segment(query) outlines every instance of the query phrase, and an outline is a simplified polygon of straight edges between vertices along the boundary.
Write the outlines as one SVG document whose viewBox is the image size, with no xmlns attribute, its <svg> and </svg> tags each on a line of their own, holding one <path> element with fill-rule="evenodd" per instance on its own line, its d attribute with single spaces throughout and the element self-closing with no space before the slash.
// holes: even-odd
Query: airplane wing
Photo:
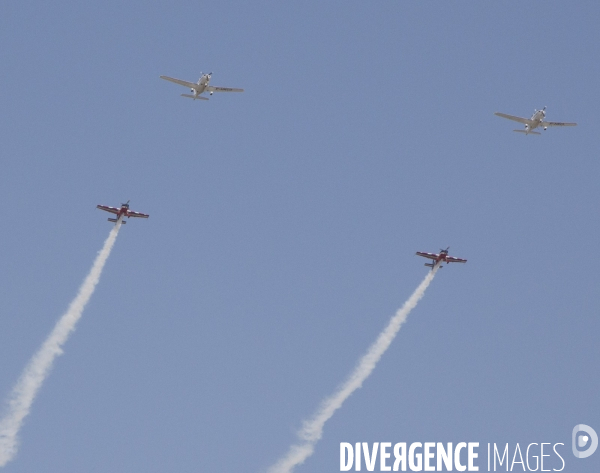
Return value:
<svg viewBox="0 0 600 473">
<path fill-rule="evenodd" d="M 447 256 L 445 260 L 449 263 L 457 262 L 458 263 L 465 263 L 468 261 L 465 259 L 463 259 L 450 256 Z"/>
<path fill-rule="evenodd" d="M 129 211 L 127 215 L 129 217 L 148 218 L 149 216 L 148 214 L 144 214 L 139 212 L 131 211 Z"/>
<path fill-rule="evenodd" d="M 424 257 L 430 259 L 435 260 L 440 255 L 436 254 L 421 252 L 416 252 L 416 255 Z"/>
<path fill-rule="evenodd" d="M 205 89 L 210 92 L 243 92 L 244 90 L 245 89 L 235 88 L 217 87 L 208 85 Z"/>
<path fill-rule="evenodd" d="M 531 126 L 533 123 L 533 121 L 529 119 L 524 118 L 510 115 L 498 112 L 495 112 L 495 115 L 508 119 L 519 122 L 519 123 L 526 124 Z"/>
<path fill-rule="evenodd" d="M 184 81 L 179 79 L 173 78 L 166 76 L 160 76 L 160 78 L 186 87 L 192 88 L 196 88 L 198 85 L 195 83 Z"/>
<path fill-rule="evenodd" d="M 119 210 L 120 209 L 108 206 L 101 205 L 97 205 L 97 208 L 114 214 L 118 214 Z"/>
<path fill-rule="evenodd" d="M 576 126 L 577 124 L 578 123 L 574 123 L 554 122 L 545 122 L 545 121 L 540 124 L 542 127 L 561 126 Z"/>
</svg>

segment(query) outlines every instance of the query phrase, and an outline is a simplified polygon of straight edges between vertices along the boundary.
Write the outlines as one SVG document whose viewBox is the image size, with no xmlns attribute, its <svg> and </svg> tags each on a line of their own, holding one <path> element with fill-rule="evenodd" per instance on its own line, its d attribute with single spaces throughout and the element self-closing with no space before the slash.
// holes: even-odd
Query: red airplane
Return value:
<svg viewBox="0 0 600 473">
<path fill-rule="evenodd" d="M 432 271 L 436 266 L 442 267 L 440 263 L 446 262 L 447 264 L 455 262 L 462 263 L 466 263 L 468 260 L 449 256 L 448 253 L 449 247 L 445 249 L 445 250 L 441 249 L 439 254 L 422 252 L 416 252 L 416 255 L 424 257 L 433 260 L 431 263 L 426 263 L 425 266 L 431 267 Z"/>
<path fill-rule="evenodd" d="M 116 218 L 108 218 L 108 221 L 114 222 L 118 222 L 120 219 L 122 224 L 128 223 L 123 220 L 124 216 L 128 218 L 131 217 L 148 218 L 150 215 L 129 210 L 129 200 L 128 202 L 120 205 L 122 206 L 119 208 L 101 205 L 97 205 L 97 208 L 111 213 L 116 215 Z"/>
</svg>

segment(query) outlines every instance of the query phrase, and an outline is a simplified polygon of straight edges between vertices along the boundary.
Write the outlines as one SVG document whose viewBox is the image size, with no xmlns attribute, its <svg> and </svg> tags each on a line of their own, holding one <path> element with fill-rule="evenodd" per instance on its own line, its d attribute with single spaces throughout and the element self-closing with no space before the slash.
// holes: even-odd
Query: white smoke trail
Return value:
<svg viewBox="0 0 600 473">
<path fill-rule="evenodd" d="M 302 443 L 292 445 L 285 456 L 269 469 L 269 473 L 290 473 L 298 465 L 302 464 L 314 451 L 315 446 L 322 436 L 324 424 L 332 417 L 335 411 L 341 407 L 346 399 L 357 389 L 361 387 L 364 381 L 368 378 L 375 368 L 378 362 L 390 345 L 409 314 L 423 296 L 427 288 L 433 279 L 439 267 L 435 266 L 428 274 L 410 297 L 391 319 L 389 323 L 366 353 L 359 361 L 355 369 L 334 394 L 324 400 L 319 408 L 312 418 L 304 422 L 301 431 L 297 434 Z"/>
<path fill-rule="evenodd" d="M 37 352 L 32 358 L 14 387 L 8 402 L 8 411 L 0 423 L 0 468 L 8 462 L 15 456 L 18 446 L 17 436 L 25 417 L 29 414 L 31 406 L 39 389 L 49 373 L 55 357 L 63 353 L 62 347 L 75 327 L 99 280 L 101 273 L 114 244 L 121 225 L 121 219 L 119 219 L 106 240 L 103 247 L 96 258 L 90 271 L 65 314 L 60 318 L 53 330 Z"/>
</svg>

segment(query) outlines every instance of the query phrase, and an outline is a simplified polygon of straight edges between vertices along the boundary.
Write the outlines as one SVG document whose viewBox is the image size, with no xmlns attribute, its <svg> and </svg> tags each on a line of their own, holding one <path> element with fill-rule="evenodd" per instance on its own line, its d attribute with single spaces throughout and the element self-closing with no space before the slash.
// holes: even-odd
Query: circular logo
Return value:
<svg viewBox="0 0 600 473">
<path fill-rule="evenodd" d="M 598 446 L 598 437 L 594 429 L 584 424 L 579 424 L 574 427 L 572 434 L 572 448 L 574 456 L 578 458 L 586 458 L 592 455 L 596 450 Z M 591 438 L 591 443 L 587 449 L 580 451 L 579 448 L 583 448 L 587 446 L 590 440 Z M 577 436 L 579 432 L 584 432 L 585 434 Z"/>
</svg>

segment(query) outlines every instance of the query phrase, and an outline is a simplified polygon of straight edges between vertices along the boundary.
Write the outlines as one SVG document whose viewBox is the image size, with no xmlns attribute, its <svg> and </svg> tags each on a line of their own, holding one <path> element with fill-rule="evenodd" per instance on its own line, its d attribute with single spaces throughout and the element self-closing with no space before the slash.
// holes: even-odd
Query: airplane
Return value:
<svg viewBox="0 0 600 473">
<path fill-rule="evenodd" d="M 495 112 L 495 115 L 521 123 L 525 125 L 525 130 L 513 130 L 513 131 L 526 134 L 526 135 L 530 134 L 541 135 L 541 133 L 533 131 L 531 131 L 540 126 L 545 130 L 549 127 L 558 126 L 576 126 L 578 123 L 550 122 L 545 121 L 546 111 L 546 106 L 541 110 L 534 110 L 534 112 L 530 119 L 510 115 L 498 112 Z"/>
<path fill-rule="evenodd" d="M 441 249 L 439 254 L 422 252 L 416 252 L 416 255 L 424 257 L 433 260 L 431 263 L 425 263 L 425 266 L 431 267 L 432 271 L 436 266 L 442 267 L 440 263 L 446 262 L 446 264 L 455 262 L 462 263 L 466 263 L 468 260 L 449 256 L 448 254 L 449 246 L 445 250 Z"/>
<path fill-rule="evenodd" d="M 108 222 L 109 221 L 117 223 L 120 219 L 122 224 L 128 223 L 122 219 L 125 217 L 131 217 L 148 218 L 150 215 L 129 210 L 129 200 L 127 203 L 123 203 L 120 208 L 113 207 L 101 205 L 97 205 L 97 208 L 111 213 L 116 215 L 116 218 L 108 218 Z"/>
<path fill-rule="evenodd" d="M 212 72 L 206 74 L 202 74 L 197 83 L 189 82 L 166 76 L 160 76 L 161 79 L 167 80 L 186 87 L 189 87 L 193 95 L 187 94 L 181 94 L 181 96 L 194 99 L 208 100 L 208 98 L 200 95 L 204 92 L 209 92 L 210 96 L 215 92 L 243 92 L 245 89 L 234 88 L 218 87 L 209 85 L 212 74 Z"/>
</svg>

